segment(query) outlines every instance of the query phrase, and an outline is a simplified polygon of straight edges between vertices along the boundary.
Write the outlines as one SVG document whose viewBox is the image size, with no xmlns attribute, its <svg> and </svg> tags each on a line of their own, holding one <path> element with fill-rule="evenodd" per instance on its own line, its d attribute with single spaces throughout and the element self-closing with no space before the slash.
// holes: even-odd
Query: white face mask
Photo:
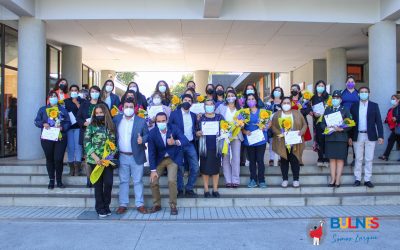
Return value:
<svg viewBox="0 0 400 250">
<path fill-rule="evenodd" d="M 153 99 L 153 104 L 155 105 L 159 105 L 161 103 L 161 99 L 158 97 Z"/>
<path fill-rule="evenodd" d="M 129 90 L 131 90 L 135 92 L 137 92 L 137 87 L 130 87 Z"/>
<path fill-rule="evenodd" d="M 133 116 L 134 112 L 134 109 L 132 108 L 124 108 L 124 115 L 128 117 L 129 117 Z"/>
<path fill-rule="evenodd" d="M 110 93 L 111 91 L 112 93 L 113 87 L 114 86 L 107 85 L 105 88 L 106 92 Z"/>
<path fill-rule="evenodd" d="M 287 112 L 288 111 L 291 109 L 291 105 L 287 104 L 283 104 L 282 107 L 283 111 Z"/>
</svg>

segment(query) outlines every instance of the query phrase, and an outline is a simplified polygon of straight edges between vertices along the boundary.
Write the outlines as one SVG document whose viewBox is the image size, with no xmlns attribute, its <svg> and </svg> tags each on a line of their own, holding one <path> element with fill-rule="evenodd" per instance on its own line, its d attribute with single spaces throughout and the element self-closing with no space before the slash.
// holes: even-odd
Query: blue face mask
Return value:
<svg viewBox="0 0 400 250">
<path fill-rule="evenodd" d="M 360 99 L 364 101 L 368 99 L 369 95 L 369 93 L 360 93 L 359 95 Z"/>
<path fill-rule="evenodd" d="M 49 103 L 52 105 L 56 105 L 58 102 L 58 98 L 56 97 L 50 97 L 49 99 Z"/>
<path fill-rule="evenodd" d="M 206 105 L 205 108 L 205 112 L 208 113 L 213 113 L 214 111 L 214 105 Z"/>
<path fill-rule="evenodd" d="M 325 91 L 325 87 L 321 86 L 318 86 L 316 89 L 319 94 L 320 92 L 320 94 L 324 92 Z"/>
<path fill-rule="evenodd" d="M 332 103 L 333 107 L 339 107 L 339 106 L 341 102 L 341 100 L 339 99 L 332 99 Z"/>
<path fill-rule="evenodd" d="M 78 92 L 74 92 L 76 91 L 70 93 L 71 98 L 77 98 L 78 96 Z"/>
<path fill-rule="evenodd" d="M 159 90 L 161 93 L 165 93 L 166 91 L 166 86 L 159 86 Z"/>
<path fill-rule="evenodd" d="M 276 91 L 273 92 L 274 98 L 280 98 L 281 96 L 281 91 L 274 90 Z"/>
<path fill-rule="evenodd" d="M 100 94 L 99 92 L 91 92 L 90 95 L 92 99 L 97 100 L 99 98 Z"/>
<path fill-rule="evenodd" d="M 393 105 L 393 106 L 397 104 L 397 100 L 393 99 L 391 101 L 391 105 Z"/>
<path fill-rule="evenodd" d="M 157 123 L 157 127 L 158 127 L 160 131 L 161 129 L 161 131 L 166 129 L 167 125 L 167 123 L 162 122 L 164 123 L 159 122 L 161 123 Z"/>
<path fill-rule="evenodd" d="M 254 94 L 254 90 L 252 89 L 248 89 L 246 92 L 247 95 L 252 94 Z"/>
</svg>

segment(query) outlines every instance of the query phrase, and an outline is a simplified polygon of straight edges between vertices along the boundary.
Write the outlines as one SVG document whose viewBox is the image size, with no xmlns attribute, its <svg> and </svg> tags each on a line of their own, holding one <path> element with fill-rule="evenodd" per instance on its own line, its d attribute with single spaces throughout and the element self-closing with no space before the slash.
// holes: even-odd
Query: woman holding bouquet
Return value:
<svg viewBox="0 0 400 250">
<path fill-rule="evenodd" d="M 95 207 L 96 211 L 100 217 L 105 217 L 112 214 L 109 207 L 111 202 L 111 196 L 113 181 L 113 168 L 106 164 L 107 160 L 112 160 L 116 152 L 115 139 L 115 127 L 107 107 L 103 102 L 95 106 L 94 111 L 91 117 L 91 122 L 85 131 L 84 144 L 86 159 L 87 162 L 93 170 L 97 165 L 106 166 L 97 181 L 94 183 L 95 189 Z M 108 151 L 108 154 L 104 153 Z"/>
<path fill-rule="evenodd" d="M 240 130 L 236 135 L 236 131 L 230 131 L 231 138 L 229 138 L 230 142 L 229 144 L 228 153 L 223 156 L 223 171 L 227 189 L 228 188 L 235 188 L 239 187 L 240 183 L 240 153 L 241 143 L 243 140 L 243 136 Z M 223 116 L 228 123 L 233 124 L 236 112 L 240 109 L 239 106 L 236 94 L 233 90 L 228 90 L 226 95 L 226 99 L 225 103 L 219 106 L 215 112 L 215 113 Z M 236 128 L 233 126 L 233 130 Z"/>
<path fill-rule="evenodd" d="M 249 117 L 248 121 L 242 130 L 244 137 L 244 144 L 247 149 L 247 154 L 250 164 L 250 180 L 248 184 L 248 188 L 254 188 L 258 186 L 261 188 L 266 188 L 265 176 L 264 175 L 265 173 L 264 156 L 268 139 L 267 131 L 270 126 L 270 122 L 264 125 L 260 124 L 261 112 L 265 113 L 267 111 L 265 109 L 261 109 L 257 107 L 257 97 L 254 93 L 250 93 L 246 95 L 246 102 L 244 112 L 247 112 Z M 260 129 L 262 131 L 264 139 L 252 144 L 249 143 L 249 137 L 250 135 Z"/>
<path fill-rule="evenodd" d="M 347 119 L 351 119 L 351 115 L 348 109 L 341 105 L 341 91 L 335 90 L 332 96 L 332 106 L 327 108 L 325 111 L 323 120 L 321 126 L 324 132 L 325 136 L 325 156 L 329 159 L 330 163 L 331 180 L 328 186 L 331 187 L 340 187 L 340 180 L 343 172 L 344 162 L 347 158 L 348 132 L 351 128 L 345 124 L 337 126 L 328 126 L 326 121 L 325 116 L 336 112 L 340 112 L 344 122 L 346 118 Z"/>
<path fill-rule="evenodd" d="M 46 164 L 49 180 L 48 189 L 54 189 L 55 181 L 56 179 L 58 188 L 66 188 L 62 181 L 63 163 L 64 155 L 67 145 L 67 132 L 71 125 L 70 119 L 68 113 L 65 108 L 58 103 L 59 100 L 56 91 L 51 90 L 48 95 L 48 105 L 41 107 L 38 112 L 34 122 L 37 127 L 42 129 L 59 128 L 60 132 L 58 139 L 56 141 L 45 139 L 41 139 L 41 143 L 46 159 Z"/>
<path fill-rule="evenodd" d="M 289 97 L 284 97 L 281 104 L 282 110 L 275 113 L 272 122 L 272 128 L 274 136 L 273 139 L 273 151 L 277 153 L 281 158 L 281 171 L 283 180 L 281 186 L 285 188 L 288 186 L 288 179 L 289 163 L 293 174 L 293 187 L 298 188 L 300 185 L 299 179 L 300 169 L 300 165 L 302 162 L 302 155 L 304 148 L 304 139 L 301 143 L 292 145 L 286 145 L 284 135 L 285 132 L 294 131 L 298 131 L 303 140 L 307 129 L 307 124 L 302 114 L 297 110 L 292 109 L 292 99 Z"/>
</svg>

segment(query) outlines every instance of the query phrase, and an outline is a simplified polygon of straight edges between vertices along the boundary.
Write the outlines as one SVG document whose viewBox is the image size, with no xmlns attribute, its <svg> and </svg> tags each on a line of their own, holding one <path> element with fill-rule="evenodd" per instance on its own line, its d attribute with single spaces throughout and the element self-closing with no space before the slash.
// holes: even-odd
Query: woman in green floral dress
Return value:
<svg viewBox="0 0 400 250">
<path fill-rule="evenodd" d="M 94 184 L 95 190 L 95 198 L 96 202 L 95 207 L 99 217 L 105 217 L 112 214 L 109 207 L 111 202 L 111 196 L 113 181 L 113 168 L 109 163 L 114 157 L 117 150 L 115 144 L 115 127 L 110 114 L 106 105 L 102 103 L 95 105 L 90 124 L 86 129 L 84 137 L 84 145 L 87 164 L 94 170 L 96 167 L 101 168 L 102 172 Z"/>
</svg>

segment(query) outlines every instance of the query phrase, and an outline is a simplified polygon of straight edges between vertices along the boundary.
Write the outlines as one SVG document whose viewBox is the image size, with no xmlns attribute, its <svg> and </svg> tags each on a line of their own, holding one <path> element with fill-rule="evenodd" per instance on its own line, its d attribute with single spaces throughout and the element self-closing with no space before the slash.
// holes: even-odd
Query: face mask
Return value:
<svg viewBox="0 0 400 250">
<path fill-rule="evenodd" d="M 79 92 L 71 92 L 70 94 L 71 98 L 77 98 L 79 96 L 78 93 Z"/>
<path fill-rule="evenodd" d="M 85 98 L 84 94 L 80 93 L 78 95 L 81 99 L 85 99 Z"/>
<path fill-rule="evenodd" d="M 253 89 L 250 89 L 246 90 L 246 92 L 247 96 L 249 94 L 254 94 L 254 90 Z"/>
<path fill-rule="evenodd" d="M 224 95 L 224 91 L 222 90 L 217 90 L 216 93 L 218 96 L 223 96 Z"/>
<path fill-rule="evenodd" d="M 167 126 L 167 123 L 164 122 L 160 123 L 162 122 L 158 123 L 157 124 L 157 128 L 158 126 L 159 130 L 165 130 Z"/>
<path fill-rule="evenodd" d="M 182 104 L 182 108 L 186 110 L 189 110 L 191 106 L 192 105 L 188 102 L 183 102 Z"/>
<path fill-rule="evenodd" d="M 281 96 L 281 91 L 276 91 L 276 90 L 273 92 L 274 98 L 280 98 Z"/>
<path fill-rule="evenodd" d="M 360 99 L 364 101 L 368 99 L 369 93 L 360 93 L 359 95 Z"/>
<path fill-rule="evenodd" d="M 206 105 L 205 108 L 205 112 L 208 113 L 213 113 L 214 111 L 214 105 Z"/>
<path fill-rule="evenodd" d="M 132 108 L 124 108 L 124 115 L 128 117 L 129 117 L 133 116 L 134 112 L 134 109 Z"/>
<path fill-rule="evenodd" d="M 339 99 L 332 99 L 332 105 L 335 107 L 339 107 L 339 106 L 341 102 L 341 100 Z"/>
<path fill-rule="evenodd" d="M 397 100 L 393 99 L 391 101 L 391 105 L 394 105 L 392 106 L 397 105 Z"/>
<path fill-rule="evenodd" d="M 66 86 L 65 84 L 60 84 L 59 87 L 60 89 L 65 90 Z"/>
<path fill-rule="evenodd" d="M 137 87 L 130 87 L 129 90 L 131 90 L 135 92 L 137 92 Z"/>
<path fill-rule="evenodd" d="M 208 93 L 210 95 L 214 93 L 214 90 L 212 89 L 207 89 L 206 93 L 207 91 L 207 95 Z"/>
<path fill-rule="evenodd" d="M 249 100 L 248 102 L 247 100 L 247 105 L 251 108 L 256 106 L 256 101 L 254 100 Z"/>
<path fill-rule="evenodd" d="M 49 103 L 52 105 L 56 105 L 58 102 L 58 98 L 56 97 L 50 97 L 49 99 Z"/>
<path fill-rule="evenodd" d="M 325 87 L 321 86 L 318 86 L 316 89 L 318 93 L 323 93 L 325 91 Z"/>
<path fill-rule="evenodd" d="M 113 86 L 107 85 L 105 88 L 106 92 L 110 93 L 113 89 Z"/>
<path fill-rule="evenodd" d="M 227 102 L 230 103 L 234 103 L 236 99 L 236 97 L 227 97 Z"/>
<path fill-rule="evenodd" d="M 153 101 L 154 106 L 155 105 L 159 105 L 161 103 L 161 99 L 159 98 L 154 98 Z"/>
<path fill-rule="evenodd" d="M 92 99 L 97 100 L 99 98 L 100 94 L 99 92 L 91 92 L 90 95 Z"/>
<path fill-rule="evenodd" d="M 353 89 L 355 87 L 355 83 L 353 82 L 347 82 L 346 85 L 348 89 Z"/>
<path fill-rule="evenodd" d="M 166 86 L 159 86 L 159 90 L 161 93 L 165 93 L 166 91 Z"/>
<path fill-rule="evenodd" d="M 291 92 L 292 96 L 297 96 L 298 92 L 297 90 L 292 90 Z"/>
<path fill-rule="evenodd" d="M 105 116 L 103 115 L 101 116 L 96 116 L 96 119 L 101 122 L 103 122 L 105 120 Z"/>
<path fill-rule="evenodd" d="M 291 105 L 287 104 L 283 104 L 282 107 L 283 111 L 287 112 L 288 111 L 291 109 Z"/>
</svg>

